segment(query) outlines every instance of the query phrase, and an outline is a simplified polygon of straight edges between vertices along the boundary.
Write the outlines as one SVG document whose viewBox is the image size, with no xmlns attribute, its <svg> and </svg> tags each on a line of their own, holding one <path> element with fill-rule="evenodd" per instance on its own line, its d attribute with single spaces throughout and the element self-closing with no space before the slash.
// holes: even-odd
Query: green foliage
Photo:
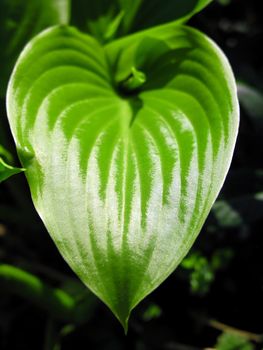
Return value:
<svg viewBox="0 0 263 350">
<path fill-rule="evenodd" d="M 96 37 L 99 41 L 104 42 L 114 38 L 118 37 L 157 25 L 173 21 L 185 21 L 210 3 L 212 0 L 179 0 L 167 1 L 163 7 L 163 1 L 159 0 L 100 0 L 94 1 L 81 0 L 77 1 L 72 1 L 72 14 L 71 23 L 78 26 L 82 30 L 91 34 Z"/>
<path fill-rule="evenodd" d="M 198 252 L 193 253 L 186 257 L 182 262 L 181 266 L 185 269 L 190 271 L 190 280 L 191 292 L 202 295 L 207 293 L 209 291 L 211 283 L 214 281 L 216 272 L 220 269 L 227 265 L 233 255 L 232 251 L 226 248 L 215 252 L 209 261 L 206 257 L 202 255 Z"/>
<path fill-rule="evenodd" d="M 18 168 L 14 167 L 6 163 L 6 161 L 8 162 L 12 162 L 12 157 L 10 153 L 0 145 L 0 183 L 5 180 L 9 178 L 11 176 L 19 173 L 25 170 L 26 169 Z"/>
<path fill-rule="evenodd" d="M 183 268 L 191 270 L 190 279 L 190 283 L 192 292 L 200 294 L 205 294 L 209 289 L 211 283 L 214 279 L 214 273 L 207 259 L 204 257 L 198 254 L 192 254 L 182 262 L 182 266 Z"/>
<path fill-rule="evenodd" d="M 144 29 L 151 26 L 161 24 L 172 21 L 176 21 L 183 22 L 187 20 L 196 13 L 198 12 L 212 2 L 212 0 L 183 0 L 185 1 L 176 0 L 167 2 L 165 7 L 161 0 L 142 0 L 140 8 L 134 21 L 134 26 L 133 31 Z"/>
<path fill-rule="evenodd" d="M 150 304 L 143 314 L 143 320 L 145 321 L 149 321 L 153 319 L 161 317 L 162 311 L 158 305 L 154 304 Z"/>
<path fill-rule="evenodd" d="M 230 4 L 232 0 L 217 0 L 222 6 L 226 6 Z"/>
<path fill-rule="evenodd" d="M 45 31 L 33 39 L 20 56 L 10 81 L 7 98 L 8 116 L 21 162 L 27 170 L 26 174 L 35 206 L 65 260 L 88 287 L 107 304 L 126 329 L 130 312 L 143 298 L 157 287 L 178 265 L 189 250 L 200 230 L 215 200 L 224 180 L 230 164 L 238 128 L 238 109 L 235 84 L 231 70 L 225 57 L 215 44 L 204 35 L 190 27 L 180 26 L 176 23 L 154 28 L 117 40 L 103 46 L 91 36 L 86 35 L 71 27 L 54 27 Z M 202 262 L 200 269 L 206 268 Z"/>
<path fill-rule="evenodd" d="M 226 332 L 221 334 L 218 338 L 217 342 L 216 347 L 217 350 L 254 350 L 255 348 L 253 344 L 248 340 L 240 335 Z"/>
<path fill-rule="evenodd" d="M 27 42 L 35 35 L 45 28 L 57 24 L 68 23 L 69 8 L 69 0 L 28 0 L 24 1 L 16 0 L 0 0 L 0 7 L 0 70 L 1 74 L 0 95 L 4 96 L 6 88 L 6 85 L 17 57 Z"/>
<path fill-rule="evenodd" d="M 22 296 L 46 311 L 54 319 L 66 322 L 73 322 L 76 324 L 81 323 L 88 320 L 93 311 L 95 303 L 93 295 L 77 281 L 69 279 L 59 288 L 54 288 L 46 284 L 38 277 L 20 268 L 5 264 L 0 264 L 0 269 L 1 289 L 17 295 Z"/>
<path fill-rule="evenodd" d="M 258 131 L 263 132 L 263 117 L 262 119 L 263 111 L 263 96 L 262 92 L 257 90 L 256 88 L 249 86 L 249 85 L 242 82 L 239 82 L 237 86 L 238 90 L 238 95 L 241 106 L 244 108 L 247 113 L 251 118 L 251 120 L 257 130 Z"/>
<path fill-rule="evenodd" d="M 262 216 L 263 212 L 263 192 L 258 192 L 258 193 L 234 197 L 227 201 L 223 200 L 220 200 L 215 203 L 212 210 L 218 226 L 222 228 L 231 228 L 240 227 L 243 225 L 257 221 Z"/>
</svg>

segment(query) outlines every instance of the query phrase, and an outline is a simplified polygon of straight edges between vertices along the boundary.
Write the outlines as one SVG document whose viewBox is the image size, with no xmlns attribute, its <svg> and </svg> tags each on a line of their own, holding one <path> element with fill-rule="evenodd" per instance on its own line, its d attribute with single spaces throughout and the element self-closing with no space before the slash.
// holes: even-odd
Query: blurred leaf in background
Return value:
<svg viewBox="0 0 263 350">
<path fill-rule="evenodd" d="M 243 337 L 239 335 L 226 332 L 220 335 L 217 340 L 216 349 L 219 350 L 255 350 L 254 346 L 250 341 Z"/>
<path fill-rule="evenodd" d="M 263 217 L 263 191 L 258 193 L 252 194 L 234 197 L 228 200 L 218 200 L 214 205 L 212 210 L 213 214 L 217 221 L 219 227 L 224 228 L 228 228 L 241 227 L 242 225 L 249 224 L 255 222 Z"/>
<path fill-rule="evenodd" d="M 252 122 L 256 129 L 257 133 L 262 133 L 263 131 L 263 93 L 261 92 L 255 88 L 245 83 L 241 82 L 239 82 L 237 86 L 239 99 L 241 106 L 245 109 L 246 113 L 250 116 Z"/>
<path fill-rule="evenodd" d="M 226 248 L 216 251 L 209 260 L 203 255 L 198 251 L 190 254 L 185 258 L 181 264 L 182 268 L 189 271 L 190 275 L 189 277 L 191 289 L 192 293 L 200 295 L 204 295 L 207 294 L 216 276 L 216 272 L 221 269 L 228 265 L 233 256 L 233 251 L 226 247 Z"/>
<path fill-rule="evenodd" d="M 69 20 L 69 0 L 29 0 L 25 1 L 17 0 L 1 0 L 0 3 L 0 65 L 1 78 L 0 91 L 0 96 L 4 96 L 6 91 L 6 86 L 16 59 L 20 52 L 29 40 L 35 35 L 47 27 L 58 24 L 66 24 Z"/>
<path fill-rule="evenodd" d="M 162 314 L 162 310 L 161 309 L 157 304 L 153 303 L 151 303 L 144 312 L 142 317 L 144 321 L 149 321 L 153 319 L 159 318 Z"/>
<path fill-rule="evenodd" d="M 164 6 L 162 0 L 106 0 L 94 1 L 81 0 L 72 2 L 72 14 L 71 23 L 78 26 L 82 30 L 92 34 L 101 42 L 107 41 L 115 37 L 119 37 L 131 33 L 154 26 L 176 20 L 185 21 L 210 3 L 213 0 L 179 0 L 167 1 Z"/>
<path fill-rule="evenodd" d="M 232 0 L 217 0 L 218 3 L 223 6 L 226 6 L 230 4 Z"/>
</svg>

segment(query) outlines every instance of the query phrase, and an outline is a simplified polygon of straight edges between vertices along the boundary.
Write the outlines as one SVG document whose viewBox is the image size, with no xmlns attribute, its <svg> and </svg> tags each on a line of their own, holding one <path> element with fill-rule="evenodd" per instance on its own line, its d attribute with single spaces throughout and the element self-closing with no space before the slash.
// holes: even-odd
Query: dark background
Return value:
<svg viewBox="0 0 263 350">
<path fill-rule="evenodd" d="M 262 260 L 263 238 L 262 234 L 263 214 L 263 99 L 261 93 L 263 89 L 263 54 L 261 49 L 263 42 L 263 20 L 260 0 L 216 1 L 190 21 L 190 25 L 198 28 L 215 40 L 229 58 L 238 82 L 238 88 L 241 106 L 241 120 L 239 136 L 231 169 L 220 195 L 200 235 L 183 264 L 154 292 L 143 301 L 133 312 L 130 321 L 128 336 L 124 336 L 122 328 L 108 309 L 88 293 L 86 297 L 91 299 L 92 305 L 89 309 L 85 322 L 75 325 L 70 322 L 51 320 L 51 316 L 41 306 L 17 295 L 18 291 L 11 293 L 0 286 L 0 350 L 7 350 L 51 350 L 94 349 L 117 350 L 121 349 L 150 350 L 161 349 L 174 350 L 195 350 L 209 348 L 225 350 L 243 350 L 262 349 L 263 345 L 260 336 L 263 332 L 263 265 Z M 23 176 L 19 174 L 0 185 L 0 262 L 20 267 L 35 274 L 51 287 L 69 288 L 70 282 L 76 278 L 64 262 L 39 219 L 31 203 L 29 192 Z M 4 111 L 4 100 L 1 99 L 1 125 L 8 128 Z"/>
</svg>

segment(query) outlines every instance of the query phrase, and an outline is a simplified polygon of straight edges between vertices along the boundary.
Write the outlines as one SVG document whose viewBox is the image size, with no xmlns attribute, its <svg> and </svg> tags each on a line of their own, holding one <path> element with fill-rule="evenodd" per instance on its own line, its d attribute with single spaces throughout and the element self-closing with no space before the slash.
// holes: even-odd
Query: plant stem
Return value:
<svg viewBox="0 0 263 350">
<path fill-rule="evenodd" d="M 59 344 L 57 340 L 58 336 L 55 325 L 55 321 L 52 319 L 48 319 L 46 327 L 45 334 L 44 345 L 43 350 L 60 350 L 60 348 Z"/>
<path fill-rule="evenodd" d="M 236 334 L 249 340 L 256 341 L 254 342 L 261 343 L 263 340 L 263 335 L 259 334 L 252 333 L 247 331 L 238 329 L 234 327 L 230 326 L 218 321 L 214 320 L 209 320 L 208 325 L 216 329 L 224 332 L 228 332 L 234 334 Z"/>
</svg>

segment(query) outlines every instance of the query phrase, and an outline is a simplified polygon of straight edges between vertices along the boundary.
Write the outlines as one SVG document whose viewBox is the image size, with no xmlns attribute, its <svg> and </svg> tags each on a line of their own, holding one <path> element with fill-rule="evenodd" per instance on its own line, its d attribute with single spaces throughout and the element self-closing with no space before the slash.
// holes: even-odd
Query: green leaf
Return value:
<svg viewBox="0 0 263 350">
<path fill-rule="evenodd" d="M 12 157 L 10 153 L 0 145 L 0 183 L 7 179 L 13 175 L 17 174 L 25 170 L 23 169 L 14 167 L 6 163 L 4 159 L 3 160 L 3 156 L 7 161 L 12 162 Z"/>
<path fill-rule="evenodd" d="M 182 22 L 187 20 L 208 5 L 213 0 L 175 0 L 166 2 L 165 7 L 162 0 L 99 0 L 95 1 L 80 0 L 77 2 L 72 1 L 72 15 L 71 22 L 75 25 L 94 36 L 101 42 L 108 41 L 114 37 L 120 37 L 128 33 L 132 33 L 142 29 L 172 21 Z"/>
<path fill-rule="evenodd" d="M 71 27 L 55 27 L 45 31 L 31 41 L 19 58 L 9 84 L 7 100 L 9 120 L 21 162 L 27 170 L 26 174 L 36 208 L 63 257 L 86 285 L 102 300 L 107 304 L 126 329 L 131 310 L 148 294 L 161 284 L 178 265 L 189 250 L 200 230 L 222 185 L 231 162 L 238 126 L 238 106 L 235 83 L 228 61 L 216 45 L 204 35 L 192 28 L 170 24 L 121 39 L 103 47 L 94 39 Z M 127 91 L 123 85 L 135 68 L 146 76 L 145 83 L 138 88 Z M 152 55 L 138 58 L 146 39 L 152 47 Z"/>
<path fill-rule="evenodd" d="M 232 198 L 228 200 L 220 200 L 215 203 L 213 207 L 212 212 L 220 228 L 228 228 L 245 227 L 246 224 L 251 224 L 259 220 L 263 217 L 263 192 L 259 192 L 255 194 L 244 195 Z"/>
<path fill-rule="evenodd" d="M 230 4 L 232 0 L 217 0 L 218 3 L 223 6 L 227 6 L 230 5 Z"/>
<path fill-rule="evenodd" d="M 221 268 L 225 267 L 233 256 L 233 251 L 227 248 L 221 250 L 217 250 L 211 257 L 210 261 L 198 251 L 191 254 L 188 254 L 186 258 L 182 261 L 181 266 L 184 270 L 189 270 L 190 274 L 189 275 L 190 283 L 192 292 L 201 295 L 203 295 L 209 292 L 210 287 L 215 278 L 216 271 Z"/>
<path fill-rule="evenodd" d="M 254 350 L 255 348 L 253 344 L 248 340 L 242 336 L 235 334 L 227 332 L 221 334 L 218 338 L 217 342 L 216 347 L 217 350 Z"/>
<path fill-rule="evenodd" d="M 143 320 L 147 322 L 160 317 L 162 313 L 162 311 L 160 307 L 156 304 L 151 303 L 147 308 L 143 314 Z"/>
<path fill-rule="evenodd" d="M 179 0 L 167 1 L 164 7 L 164 2 L 160 0 L 142 0 L 140 8 L 133 22 L 133 27 L 132 31 L 135 31 L 147 28 L 155 25 L 173 21 L 181 22 L 185 22 L 195 14 L 200 11 L 210 3 L 213 1 L 211 0 L 185 0 L 183 1 Z"/>
<path fill-rule="evenodd" d="M 242 82 L 239 82 L 237 86 L 238 90 L 238 95 L 240 103 L 240 104 L 244 109 L 250 117 L 252 122 L 255 126 L 256 129 L 261 135 L 263 131 L 263 93 L 255 88 L 250 86 L 249 85 Z"/>
<path fill-rule="evenodd" d="M 18 0 L 1 0 L 0 3 L 0 65 L 1 78 L 0 85 L 0 95 L 4 96 L 7 83 L 15 62 L 22 49 L 28 41 L 36 34 L 48 27 L 57 24 L 64 24 L 68 23 L 69 17 L 69 0 L 28 0 L 24 1 Z"/>
</svg>

